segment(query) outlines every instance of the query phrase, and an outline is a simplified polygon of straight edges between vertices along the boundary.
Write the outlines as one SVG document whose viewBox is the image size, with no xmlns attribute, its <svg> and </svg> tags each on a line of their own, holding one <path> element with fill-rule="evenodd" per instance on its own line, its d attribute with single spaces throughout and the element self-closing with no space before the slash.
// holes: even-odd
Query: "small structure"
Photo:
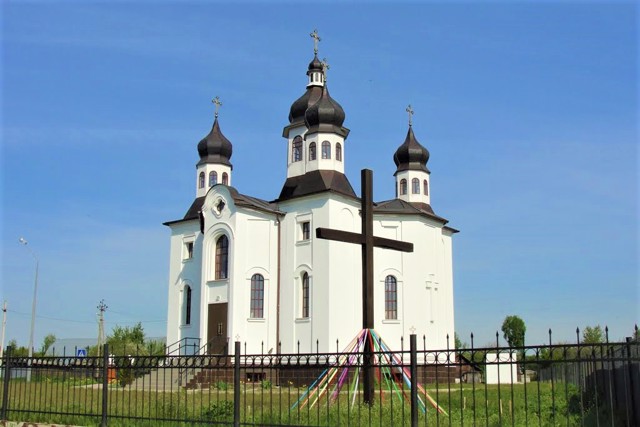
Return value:
<svg viewBox="0 0 640 427">
<path fill-rule="evenodd" d="M 509 352 L 491 353 L 486 353 L 486 374 L 485 378 L 487 384 L 512 384 L 518 382 L 518 375 L 517 354 L 514 350 Z"/>
<path fill-rule="evenodd" d="M 460 381 L 464 383 L 481 383 L 483 379 L 483 374 L 482 370 L 479 365 L 466 357 L 462 354 L 458 354 L 458 363 L 460 366 Z"/>
</svg>

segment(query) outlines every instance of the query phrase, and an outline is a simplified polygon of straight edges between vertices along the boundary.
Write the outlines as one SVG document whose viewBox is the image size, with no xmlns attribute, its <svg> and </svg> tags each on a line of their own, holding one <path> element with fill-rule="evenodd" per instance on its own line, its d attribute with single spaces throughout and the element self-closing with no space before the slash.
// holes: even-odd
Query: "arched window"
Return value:
<svg viewBox="0 0 640 427">
<path fill-rule="evenodd" d="M 420 194 L 420 186 L 419 179 L 417 178 L 413 178 L 412 181 L 412 193 L 415 194 Z"/>
<path fill-rule="evenodd" d="M 406 179 L 402 179 L 400 182 L 400 195 L 406 195 L 407 193 L 407 183 Z"/>
<path fill-rule="evenodd" d="M 300 136 L 296 136 L 293 141 L 292 146 L 292 162 L 297 162 L 302 160 L 302 150 L 303 142 L 301 137 Z"/>
<path fill-rule="evenodd" d="M 226 235 L 221 235 L 216 242 L 215 265 L 215 279 L 228 279 L 228 248 L 229 244 Z"/>
<path fill-rule="evenodd" d="M 385 278 L 385 319 L 393 320 L 397 319 L 397 303 L 398 299 L 397 294 L 397 279 L 393 276 L 390 275 Z"/>
<path fill-rule="evenodd" d="M 316 160 L 316 144 L 315 142 L 311 142 L 309 146 L 309 161 Z"/>
<path fill-rule="evenodd" d="M 331 145 L 329 141 L 324 141 L 322 144 L 322 159 L 330 159 L 331 157 Z"/>
<path fill-rule="evenodd" d="M 342 161 L 342 148 L 340 143 L 337 143 L 336 146 L 336 160 L 341 161 Z"/>
<path fill-rule="evenodd" d="M 200 172 L 199 177 L 198 187 L 200 188 L 204 188 L 205 182 L 205 174 L 204 172 Z"/>
<path fill-rule="evenodd" d="M 250 314 L 250 318 L 264 318 L 264 279 L 262 275 L 258 274 L 254 274 L 251 279 L 251 291 Z"/>
<path fill-rule="evenodd" d="M 302 293 L 301 318 L 309 318 L 310 299 L 309 276 L 307 272 L 304 272 L 302 276 Z"/>
<path fill-rule="evenodd" d="M 184 325 L 190 325 L 191 321 L 191 305 L 192 291 L 190 285 L 185 285 L 183 295 Z"/>
<path fill-rule="evenodd" d="M 212 170 L 209 174 L 209 186 L 211 187 L 217 184 L 217 172 L 213 171 Z"/>
<path fill-rule="evenodd" d="M 222 184 L 224 185 L 228 185 L 228 175 L 225 171 L 222 175 Z"/>
<path fill-rule="evenodd" d="M 423 189 L 424 195 L 428 196 L 429 195 L 428 182 L 429 181 L 425 180 L 423 182 Z"/>
</svg>

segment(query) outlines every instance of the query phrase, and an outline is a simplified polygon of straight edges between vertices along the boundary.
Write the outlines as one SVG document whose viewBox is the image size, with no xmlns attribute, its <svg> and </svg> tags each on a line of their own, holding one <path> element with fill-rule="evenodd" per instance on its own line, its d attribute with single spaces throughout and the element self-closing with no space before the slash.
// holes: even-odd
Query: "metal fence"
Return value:
<svg viewBox="0 0 640 427">
<path fill-rule="evenodd" d="M 410 348 L 399 352 L 374 344 L 372 353 L 244 354 L 240 343 L 236 342 L 229 355 L 110 356 L 108 345 L 98 357 L 16 357 L 8 347 L 2 360 L 1 420 L 59 423 L 88 426 L 303 425 L 362 425 L 373 426 L 418 425 L 447 426 L 451 425 L 616 426 L 640 426 L 640 343 L 636 340 L 617 343 L 528 346 L 513 348 L 498 347 L 472 348 L 460 349 L 424 350 L 424 338 L 419 345 L 413 335 Z M 373 394 L 366 399 L 362 389 L 367 368 L 375 378 Z"/>
</svg>

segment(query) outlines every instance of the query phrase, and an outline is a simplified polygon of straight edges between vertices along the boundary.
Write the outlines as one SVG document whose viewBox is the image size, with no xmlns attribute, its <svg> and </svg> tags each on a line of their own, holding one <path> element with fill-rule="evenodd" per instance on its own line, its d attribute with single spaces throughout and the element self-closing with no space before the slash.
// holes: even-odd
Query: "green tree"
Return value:
<svg viewBox="0 0 640 427">
<path fill-rule="evenodd" d="M 520 317 L 516 315 L 509 315 L 504 319 L 501 330 L 502 330 L 504 339 L 505 339 L 510 347 L 520 347 L 524 345 L 524 343 L 526 328 L 524 321 Z"/>
<path fill-rule="evenodd" d="M 12 348 L 11 355 L 17 357 L 24 357 L 28 356 L 28 348 L 24 346 L 19 346 L 18 347 L 17 342 L 15 338 L 9 341 L 8 346 Z"/>
<path fill-rule="evenodd" d="M 145 345 L 146 345 L 146 349 L 148 354 L 152 356 L 164 356 L 166 349 L 165 340 L 160 339 L 158 340 L 148 340 Z"/>
<path fill-rule="evenodd" d="M 56 340 L 56 336 L 53 334 L 49 334 L 44 337 L 43 343 L 41 347 L 41 351 L 40 352 L 42 356 L 44 356 L 49 348 L 54 344 Z"/>
<path fill-rule="evenodd" d="M 131 327 L 128 326 L 124 327 L 117 325 L 113 328 L 112 332 L 107 339 L 107 343 L 109 346 L 109 353 L 116 355 L 147 355 L 147 349 L 145 345 L 145 333 L 140 321 L 135 326 Z"/>
<path fill-rule="evenodd" d="M 604 334 L 603 330 L 600 325 L 593 326 L 595 327 L 588 326 L 584 328 L 583 333 L 583 344 L 598 344 L 604 342 Z"/>
</svg>

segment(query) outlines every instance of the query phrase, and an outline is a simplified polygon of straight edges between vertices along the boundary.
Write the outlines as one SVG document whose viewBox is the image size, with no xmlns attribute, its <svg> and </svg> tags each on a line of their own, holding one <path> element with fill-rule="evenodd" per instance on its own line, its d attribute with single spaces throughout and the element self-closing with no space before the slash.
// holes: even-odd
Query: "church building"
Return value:
<svg viewBox="0 0 640 427">
<path fill-rule="evenodd" d="M 219 100 L 215 98 L 216 112 L 212 130 L 196 145 L 199 156 L 195 175 L 196 197 L 182 218 L 164 223 L 171 229 L 168 294 L 167 345 L 199 343 L 184 353 L 205 352 L 218 355 L 232 348 L 235 340 L 241 341 L 249 354 L 258 353 L 335 352 L 337 344 L 341 350 L 361 331 L 363 303 L 361 246 L 353 244 L 316 238 L 315 228 L 322 227 L 361 233 L 361 202 L 345 173 L 345 163 L 349 158 L 344 109 L 330 95 L 325 79 L 326 68 L 317 55 L 317 35 L 315 54 L 308 67 L 308 82 L 303 95 L 292 103 L 282 136 L 287 147 L 286 178 L 278 195 L 271 201 L 258 199 L 233 186 L 232 143 L 222 133 L 218 114 Z M 399 135 L 397 151 L 387 154 L 395 163 L 395 196 L 373 204 L 374 235 L 412 243 L 414 250 L 408 254 L 378 247 L 374 251 L 374 328 L 392 349 L 400 349 L 401 338 L 416 333 L 420 342 L 425 335 L 427 349 L 442 349 L 453 345 L 454 325 L 452 257 L 452 236 L 458 231 L 446 225 L 448 221 L 435 213 L 431 206 L 431 175 L 427 165 L 430 152 L 416 139 L 411 121 L 412 110 L 408 108 L 410 118 L 406 138 Z"/>
</svg>

